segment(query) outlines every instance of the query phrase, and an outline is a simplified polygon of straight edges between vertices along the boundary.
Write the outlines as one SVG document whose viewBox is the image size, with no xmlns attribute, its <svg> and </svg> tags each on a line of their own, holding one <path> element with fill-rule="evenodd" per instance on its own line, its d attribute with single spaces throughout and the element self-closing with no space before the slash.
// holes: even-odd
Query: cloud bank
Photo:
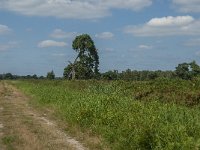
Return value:
<svg viewBox="0 0 200 150">
<path fill-rule="evenodd" d="M 141 49 L 152 49 L 153 47 L 149 45 L 141 44 L 143 45 L 139 45 L 138 48 Z"/>
<path fill-rule="evenodd" d="M 105 40 L 112 39 L 114 36 L 114 34 L 110 32 L 104 32 L 97 34 L 94 36 L 100 39 L 107 39 Z"/>
<path fill-rule="evenodd" d="M 77 34 L 77 32 L 66 32 L 60 29 L 55 29 L 50 35 L 50 37 L 59 39 L 70 38 L 74 38 Z"/>
<path fill-rule="evenodd" d="M 185 43 L 186 46 L 200 46 L 200 38 L 196 39 L 192 39 L 186 42 Z"/>
<path fill-rule="evenodd" d="M 136 11 L 140 10 L 151 5 L 152 4 L 152 0 L 125 0 L 127 1 L 121 0 L 1 0 L 0 3 L 0 9 L 16 12 L 20 14 L 31 16 L 48 16 L 60 18 L 64 18 L 85 19 L 93 19 L 100 18 L 111 15 L 111 9 L 128 9 Z"/>
<path fill-rule="evenodd" d="M 8 26 L 4 25 L 1 25 L 0 23 L 0 35 L 9 33 L 11 30 Z"/>
<path fill-rule="evenodd" d="M 2 44 L 0 44 L 0 51 L 5 51 L 18 47 L 18 45 L 19 43 L 15 41 L 10 41 L 10 42 Z"/>
<path fill-rule="evenodd" d="M 173 3 L 177 9 L 181 12 L 188 13 L 188 12 L 192 12 L 196 13 L 200 12 L 200 0 L 172 0 Z"/>
<path fill-rule="evenodd" d="M 38 45 L 39 48 L 43 48 L 52 47 L 63 47 L 67 46 L 67 43 L 63 42 L 59 42 L 51 40 L 44 40 L 46 41 L 41 41 Z"/>
<path fill-rule="evenodd" d="M 126 26 L 124 30 L 125 33 L 131 34 L 135 36 L 141 36 L 145 37 L 152 36 L 174 36 L 185 35 L 183 36 L 192 35 L 200 35 L 200 29 L 199 31 L 200 24 L 200 20 L 196 19 L 195 19 L 191 16 L 178 16 L 176 17 L 170 16 L 166 17 L 158 18 L 153 18 L 149 21 L 146 23 L 142 25 L 134 25 Z"/>
</svg>

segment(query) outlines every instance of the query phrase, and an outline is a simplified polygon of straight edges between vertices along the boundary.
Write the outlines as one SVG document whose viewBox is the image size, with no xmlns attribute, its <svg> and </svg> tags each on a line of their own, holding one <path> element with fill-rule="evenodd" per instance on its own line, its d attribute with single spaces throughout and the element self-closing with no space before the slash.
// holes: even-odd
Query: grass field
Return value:
<svg viewBox="0 0 200 150">
<path fill-rule="evenodd" d="M 173 149 L 200 149 L 200 110 L 199 106 L 200 100 L 200 82 L 198 79 L 191 81 L 187 81 L 175 79 L 171 80 L 167 79 L 156 79 L 158 80 L 145 82 L 103 81 L 50 81 L 46 80 L 18 81 L 13 81 L 12 83 L 28 95 L 32 96 L 32 98 L 37 105 L 55 109 L 57 116 L 65 120 L 67 124 L 78 126 L 84 130 L 91 130 L 94 135 L 101 136 L 104 143 L 114 150 L 145 149 L 164 149 L 168 150 Z"/>
</svg>

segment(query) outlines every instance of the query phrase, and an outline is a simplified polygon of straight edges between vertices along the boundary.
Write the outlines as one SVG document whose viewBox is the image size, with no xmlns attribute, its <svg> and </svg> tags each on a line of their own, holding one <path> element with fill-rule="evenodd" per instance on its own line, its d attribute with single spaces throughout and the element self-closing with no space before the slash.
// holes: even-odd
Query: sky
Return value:
<svg viewBox="0 0 200 150">
<path fill-rule="evenodd" d="M 22 75 L 35 74 L 45 76 L 49 71 L 53 70 L 57 76 L 62 76 L 64 68 L 68 65 L 68 61 L 73 61 L 77 54 L 72 48 L 72 42 L 76 36 L 86 33 L 90 35 L 94 41 L 100 57 L 100 71 L 103 72 L 110 70 L 117 70 L 121 71 L 129 68 L 133 70 L 174 70 L 179 63 L 195 61 L 200 65 L 200 0 L 107 0 L 0 0 L 0 74 L 9 72 L 13 74 Z"/>
</svg>

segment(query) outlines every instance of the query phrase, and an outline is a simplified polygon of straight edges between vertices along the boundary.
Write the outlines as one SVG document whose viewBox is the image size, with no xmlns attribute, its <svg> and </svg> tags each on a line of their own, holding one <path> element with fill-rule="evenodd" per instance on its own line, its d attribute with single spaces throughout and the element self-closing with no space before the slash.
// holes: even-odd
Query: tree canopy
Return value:
<svg viewBox="0 0 200 150">
<path fill-rule="evenodd" d="M 51 80 L 55 79 L 55 75 L 53 71 L 53 70 L 50 72 L 48 72 L 46 78 L 50 80 Z"/>
<path fill-rule="evenodd" d="M 194 61 L 190 62 L 192 63 L 185 63 L 179 64 L 176 68 L 175 72 L 177 76 L 183 79 L 186 79 L 187 80 L 192 78 L 193 77 L 200 75 L 200 66 Z"/>
<path fill-rule="evenodd" d="M 73 63 L 72 62 L 68 62 L 70 63 L 64 70 L 64 74 L 63 74 L 65 78 L 78 79 L 87 79 L 92 78 L 98 76 L 99 72 L 99 68 L 98 70 L 99 64 L 99 59 L 98 52 L 92 39 L 88 34 L 84 34 L 77 36 L 74 40 L 71 47 L 78 53 Z"/>
</svg>

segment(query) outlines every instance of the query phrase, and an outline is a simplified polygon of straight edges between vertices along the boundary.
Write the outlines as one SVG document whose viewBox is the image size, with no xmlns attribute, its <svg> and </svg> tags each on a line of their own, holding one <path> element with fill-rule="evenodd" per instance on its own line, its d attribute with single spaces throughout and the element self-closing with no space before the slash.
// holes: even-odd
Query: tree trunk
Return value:
<svg viewBox="0 0 200 150">
<path fill-rule="evenodd" d="M 80 55 L 80 52 L 79 54 L 74 61 L 73 65 L 69 60 L 69 62 L 72 66 L 72 71 L 71 72 L 72 76 L 72 80 L 75 80 L 76 77 L 75 64 L 77 61 Z"/>
<path fill-rule="evenodd" d="M 72 72 L 72 80 L 75 80 L 75 68 L 73 63 Z"/>
</svg>

